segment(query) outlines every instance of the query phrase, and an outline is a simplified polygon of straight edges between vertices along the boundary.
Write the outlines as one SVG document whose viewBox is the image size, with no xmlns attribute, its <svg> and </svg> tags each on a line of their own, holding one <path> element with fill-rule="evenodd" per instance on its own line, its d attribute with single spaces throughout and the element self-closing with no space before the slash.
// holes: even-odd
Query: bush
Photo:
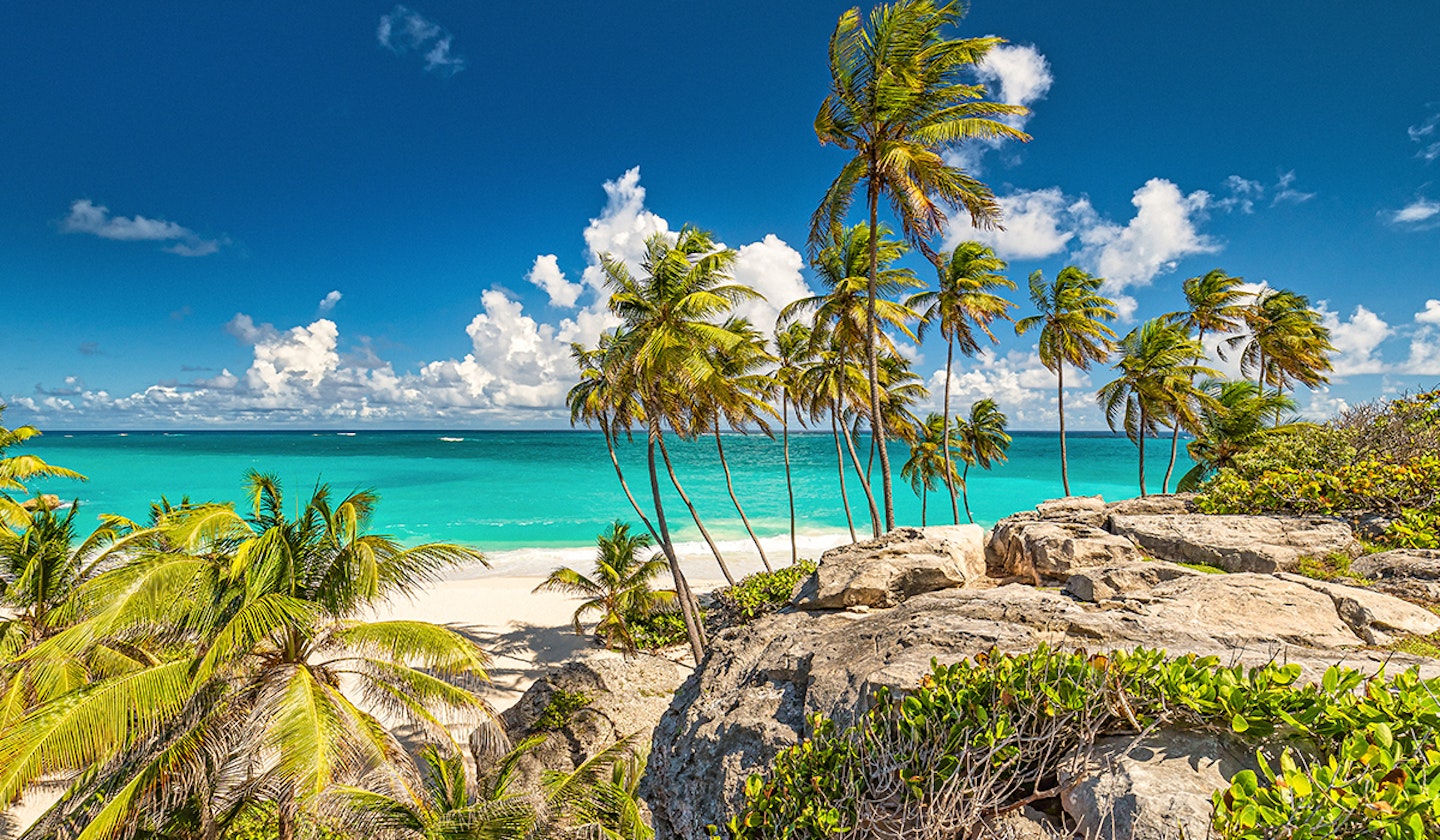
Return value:
<svg viewBox="0 0 1440 840">
<path fill-rule="evenodd" d="M 588 706 L 593 698 L 581 692 L 570 692 L 557 688 L 552 694 L 549 701 L 537 719 L 534 728 L 539 731 L 558 731 L 568 725 L 575 713 Z"/>
<path fill-rule="evenodd" d="M 634 616 L 626 621 L 637 649 L 651 651 L 687 644 L 688 638 L 683 618 L 678 612 L 656 612 L 646 616 Z"/>
<path fill-rule="evenodd" d="M 746 780 L 744 805 L 725 827 L 730 838 L 824 837 L 880 822 L 911 836 L 965 836 L 1001 811 L 1056 794 L 1065 763 L 1104 733 L 1139 730 L 1161 722 L 1195 728 L 1224 728 L 1253 743 L 1282 744 L 1278 774 L 1237 774 L 1229 790 L 1215 794 L 1215 824 L 1224 838 L 1378 837 L 1421 838 L 1440 832 L 1440 737 L 1440 680 L 1422 681 L 1416 671 L 1366 681 L 1357 671 L 1329 668 L 1319 686 L 1296 686 L 1300 666 L 1223 667 L 1215 657 L 1166 659 L 1162 652 L 1141 649 L 1095 656 L 1042 649 L 1023 655 L 984 654 L 954 665 L 935 665 L 914 691 L 901 697 L 882 689 L 854 726 L 841 727 L 823 716 L 811 717 L 812 736 L 777 755 L 767 773 Z M 1365 816 L 1364 832 L 1298 834 L 1289 827 L 1319 825 L 1332 815 L 1336 801 Z M 1347 790 L 1343 781 L 1357 774 L 1368 779 Z"/>
<path fill-rule="evenodd" d="M 776 611 L 789 603 L 798 584 L 817 570 L 817 564 L 810 560 L 802 560 L 797 563 L 768 572 L 761 572 L 747 576 L 733 586 L 719 590 L 716 594 L 716 609 L 729 619 L 726 624 L 747 623 L 764 614 Z"/>
</svg>

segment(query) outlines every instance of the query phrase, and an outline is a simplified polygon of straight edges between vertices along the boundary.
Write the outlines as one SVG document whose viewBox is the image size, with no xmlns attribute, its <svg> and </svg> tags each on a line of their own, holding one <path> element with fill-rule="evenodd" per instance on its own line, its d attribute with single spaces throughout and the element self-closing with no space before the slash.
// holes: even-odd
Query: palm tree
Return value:
<svg viewBox="0 0 1440 840">
<path fill-rule="evenodd" d="M 918 440 L 911 445 L 910 456 L 902 467 L 902 478 L 908 479 L 915 493 L 922 500 L 922 528 L 927 524 L 928 495 L 936 486 L 937 481 L 944 480 L 949 484 L 953 484 L 953 476 L 945 474 L 954 472 L 953 459 L 941 448 L 949 443 L 946 416 L 932 412 L 925 418 Z"/>
<path fill-rule="evenodd" d="M 1279 395 L 1296 382 L 1313 388 L 1329 380 L 1324 374 L 1333 368 L 1329 357 L 1335 350 L 1329 339 L 1329 330 L 1322 325 L 1319 313 L 1311 308 L 1307 297 L 1284 289 L 1263 289 L 1255 294 L 1253 302 L 1245 308 L 1243 318 L 1248 333 L 1227 340 L 1226 345 L 1232 352 L 1238 348 L 1242 375 L 1254 375 L 1262 391 L 1267 384 L 1273 386 Z M 1280 424 L 1280 415 L 1278 411 L 1274 418 L 1275 426 Z"/>
<path fill-rule="evenodd" d="M 858 7 L 843 12 L 829 41 L 830 90 L 814 120 L 819 141 L 853 152 L 812 216 L 810 239 L 812 251 L 822 247 L 838 229 L 863 183 L 870 230 L 877 230 L 879 198 L 886 195 L 907 239 L 932 256 L 926 240 L 942 230 L 947 220 L 946 208 L 964 208 L 976 226 L 993 227 L 999 222 L 999 207 L 988 187 L 945 159 L 943 152 L 970 138 L 1030 138 L 997 117 L 1025 113 L 1025 108 L 984 101 L 984 86 L 966 83 L 961 76 L 1002 40 L 995 38 L 948 39 L 944 30 L 958 23 L 964 9 L 956 2 L 938 5 L 931 0 L 901 0 L 874 8 L 864 26 Z M 882 417 L 877 353 L 879 264 L 877 239 L 870 242 L 866 346 L 872 419 Z M 880 450 L 886 529 L 894 526 L 893 491 L 882 419 L 873 430 Z"/>
<path fill-rule="evenodd" d="M 136 539 L 133 557 L 78 587 L 71 602 L 75 622 L 21 655 L 20 661 L 42 663 L 105 647 L 133 652 L 142 661 L 23 716 L 0 737 L 0 796 L 7 802 L 43 774 L 85 770 L 34 831 L 90 838 L 111 837 L 129 829 L 163 830 L 172 819 L 196 820 L 198 837 L 215 837 L 225 816 L 258 799 L 275 803 L 280 840 L 293 840 L 298 816 L 322 791 L 403 756 L 403 747 L 365 705 L 441 742 L 454 742 L 449 727 L 462 720 L 493 721 L 490 708 L 459 681 L 486 680 L 487 655 L 459 632 L 424 622 L 397 620 L 365 622 L 361 616 L 389 597 L 410 593 L 456 565 L 484 561 L 475 550 L 439 543 L 406 548 L 383 536 L 365 533 L 378 497 L 364 490 L 335 501 L 322 484 L 290 520 L 276 479 L 252 472 L 247 477 L 252 511 L 246 517 L 227 504 L 182 508 L 162 517 L 152 543 Z"/>
<path fill-rule="evenodd" d="M 649 733 L 637 732 L 588 758 L 570 772 L 547 770 L 542 773 L 542 786 L 550 824 L 565 830 L 563 834 L 546 833 L 542 836 L 593 837 L 603 840 L 654 840 L 654 831 L 646 820 L 646 813 L 638 795 L 638 787 L 647 762 L 648 742 L 640 737 Z"/>
<path fill-rule="evenodd" d="M 572 620 L 575 633 L 582 634 L 582 619 L 587 612 L 599 612 L 601 616 L 593 632 L 611 648 L 634 653 L 636 646 L 628 624 L 631 620 L 671 608 L 676 596 L 673 590 L 653 590 L 650 583 L 667 569 L 666 561 L 659 557 L 643 562 L 637 555 L 652 544 L 647 534 L 631 534 L 629 525 L 617 520 L 597 538 L 597 551 L 594 569 L 589 577 L 569 567 L 556 568 L 534 591 L 555 591 L 579 596 L 586 599 L 574 612 Z"/>
<path fill-rule="evenodd" d="M 1040 271 L 1033 272 L 1029 281 L 1030 297 L 1039 314 L 1021 319 L 1015 325 L 1017 336 L 1040 327 L 1038 350 L 1042 364 L 1057 375 L 1057 405 L 1059 419 L 1062 485 L 1065 496 L 1070 495 L 1065 433 L 1063 368 L 1067 362 L 1081 370 L 1088 370 L 1091 364 L 1108 358 L 1115 334 L 1106 323 L 1116 317 L 1113 301 L 1097 293 L 1104 279 L 1095 277 L 1072 265 L 1060 270 L 1052 284 L 1047 286 Z"/>
<path fill-rule="evenodd" d="M 1266 428 L 1266 418 L 1296 410 L 1294 400 L 1282 394 L 1264 392 L 1256 382 L 1207 380 L 1198 386 L 1213 399 L 1202 407 L 1194 441 L 1188 443 L 1187 450 L 1195 465 L 1178 482 L 1177 491 L 1193 491 L 1219 470 L 1233 466 L 1238 456 L 1262 443 L 1270 435 L 1287 427 Z"/>
<path fill-rule="evenodd" d="M 927 324 L 936 323 L 947 343 L 947 355 L 942 413 L 943 417 L 950 417 L 950 389 L 954 355 L 957 345 L 964 355 L 971 356 L 980 350 L 979 332 L 993 343 L 997 341 L 989 326 L 998 318 L 1009 320 L 1008 310 L 1015 305 L 991 290 L 1002 288 L 1015 290 L 1015 283 L 1000 273 L 1007 268 L 1006 262 L 996 257 L 992 249 L 977 242 L 961 242 L 950 254 L 942 254 L 938 289 L 914 295 L 907 304 L 922 311 L 920 330 L 922 336 Z M 953 463 L 946 472 L 954 524 L 959 523 Z M 946 423 L 943 453 L 950 458 L 949 425 Z"/>
<path fill-rule="evenodd" d="M 993 399 L 985 398 L 972 404 L 968 418 L 955 417 L 955 424 L 961 457 L 965 465 L 960 481 L 964 506 L 969 522 L 974 522 L 968 501 L 968 470 L 975 464 L 988 471 L 996 461 L 1002 463 L 1008 460 L 1007 451 L 1012 439 L 1006 432 L 1008 418 L 998 408 Z"/>
<path fill-rule="evenodd" d="M 1160 317 L 1145 322 L 1128 333 L 1119 345 L 1120 356 L 1113 367 L 1119 372 L 1117 378 L 1102 386 L 1096 395 L 1112 431 L 1121 425 L 1127 436 L 1136 443 L 1139 453 L 1139 492 L 1142 497 L 1146 495 L 1145 476 L 1145 438 L 1157 432 L 1159 421 L 1168 415 L 1178 427 L 1182 419 L 1193 421 L 1188 407 L 1211 398 L 1190 384 L 1197 375 L 1217 376 L 1218 372 L 1195 363 L 1194 359 L 1203 353 L 1198 341 L 1190 338 L 1182 326 Z"/>
<path fill-rule="evenodd" d="M 792 478 L 789 439 L 789 426 L 790 408 L 792 404 L 804 405 L 801 380 L 802 372 L 813 356 L 813 350 L 810 346 L 810 328 L 800 323 L 792 323 L 783 327 L 778 325 L 774 337 L 776 369 L 773 376 L 774 386 L 781 399 L 782 445 L 786 476 L 786 483 L 790 520 L 789 527 L 792 551 L 792 565 L 798 562 L 798 546 L 796 532 L 795 498 Z M 797 409 L 796 416 L 803 424 L 803 413 Z"/>
<path fill-rule="evenodd" d="M 736 302 L 759 296 L 752 288 L 728 282 L 734 251 L 717 249 L 708 233 L 687 226 L 676 234 L 658 233 L 648 238 L 639 277 L 634 276 L 627 265 L 607 254 L 600 257 L 606 285 L 610 290 L 609 309 L 622 320 L 623 331 L 616 335 L 617 350 L 624 366 L 624 381 L 642 408 L 647 429 L 647 455 L 655 517 L 661 548 L 669 562 L 695 661 L 703 656 L 704 639 L 696 602 L 686 582 L 673 547 L 662 503 L 655 452 L 661 448 L 673 483 L 678 484 L 663 445 L 663 422 L 676 427 L 683 404 L 674 398 L 677 391 L 693 392 L 712 375 L 706 349 L 730 347 L 742 340 L 716 322 L 728 314 Z"/>
<path fill-rule="evenodd" d="M 28 424 L 11 429 L 0 426 L 0 527 L 24 528 L 31 514 L 22 503 L 15 500 L 10 493 L 26 493 L 25 481 L 36 478 L 60 477 L 81 480 L 87 480 L 80 473 L 61 467 L 51 465 L 35 455 L 6 455 L 6 451 L 40 435 L 40 431 Z M 6 407 L 4 403 L 0 403 L 0 418 Z"/>
<path fill-rule="evenodd" d="M 803 398 L 806 411 L 816 421 L 823 416 L 829 416 L 835 446 L 838 486 L 840 497 L 853 543 L 858 541 L 845 483 L 845 458 L 841 442 L 843 434 L 855 470 L 870 505 L 873 536 L 878 536 L 879 516 L 859 465 L 843 407 L 846 395 L 863 386 L 863 373 L 855 363 L 845 361 L 845 354 L 833 343 L 827 342 L 828 332 L 820 328 L 812 329 L 812 346 L 816 346 L 815 333 L 819 331 L 821 340 L 817 350 L 813 351 L 809 362 L 802 370 L 798 380 L 797 396 Z"/>
<path fill-rule="evenodd" d="M 1228 275 L 1223 269 L 1217 268 L 1205 274 L 1186 279 L 1182 285 L 1188 309 L 1165 316 L 1195 335 L 1195 340 L 1203 349 L 1206 332 L 1225 334 L 1236 330 L 1242 325 L 1245 308 L 1242 301 L 1250 296 L 1243 288 L 1243 278 Z M 1178 439 L 1183 423 L 1177 422 L 1172 425 L 1171 448 L 1165 476 L 1162 482 L 1162 493 L 1167 491 L 1178 453 Z M 1197 355 L 1193 363 L 1198 364 L 1203 356 Z M 1193 378 L 1189 385 L 1195 385 Z"/>
</svg>

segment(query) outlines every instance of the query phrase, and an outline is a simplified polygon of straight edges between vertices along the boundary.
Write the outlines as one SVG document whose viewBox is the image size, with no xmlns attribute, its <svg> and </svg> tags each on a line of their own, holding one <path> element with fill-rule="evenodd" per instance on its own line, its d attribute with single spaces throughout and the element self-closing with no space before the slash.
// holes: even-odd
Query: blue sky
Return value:
<svg viewBox="0 0 1440 840">
<path fill-rule="evenodd" d="M 29 421 L 46 428 L 563 426 L 569 339 L 592 340 L 606 325 L 592 251 L 633 257 L 644 234 L 694 222 L 741 252 L 736 274 L 772 297 L 748 313 L 762 321 L 808 286 L 802 253 L 809 215 L 845 154 L 818 145 L 810 125 L 826 90 L 825 41 L 845 3 L 574 3 L 546 10 L 524 3 L 91 4 L 60 2 L 9 7 L 10 45 L 0 58 L 0 272 L 8 289 L 0 314 L 0 393 L 7 425 Z M 1029 145 L 959 152 L 1003 198 L 1007 231 L 990 237 L 1017 279 L 1075 262 L 1108 278 L 1132 321 L 1180 307 L 1179 281 L 1215 267 L 1321 300 L 1341 352 L 1330 388 L 1298 397 L 1310 413 L 1440 381 L 1440 70 L 1433 56 L 1440 6 L 1432 2 L 1152 4 L 975 1 L 961 34 L 999 34 L 1011 42 L 979 71 L 997 97 L 1031 106 Z M 1021 429 L 1053 424 L 1053 379 L 1034 359 L 1033 340 L 1010 337 L 957 372 L 956 403 L 993 395 Z M 1068 399 L 1078 427 L 1104 426 L 1084 395 L 1106 375 L 1097 370 Z M 927 342 L 916 365 L 939 393 L 944 347 Z M 949 241 L 975 235 L 958 220 Z"/>
</svg>

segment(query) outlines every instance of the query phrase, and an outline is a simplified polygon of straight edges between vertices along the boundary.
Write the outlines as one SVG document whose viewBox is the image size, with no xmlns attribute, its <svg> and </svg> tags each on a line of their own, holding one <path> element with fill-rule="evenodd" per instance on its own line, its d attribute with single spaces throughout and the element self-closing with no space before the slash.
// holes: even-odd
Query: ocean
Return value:
<svg viewBox="0 0 1440 840">
<path fill-rule="evenodd" d="M 47 432 L 22 450 L 85 474 L 89 481 L 34 481 L 31 488 L 80 503 L 82 523 L 94 523 L 86 514 L 116 513 L 142 521 L 158 499 L 243 503 L 243 475 L 250 468 L 278 476 L 288 499 L 299 505 L 319 481 L 341 493 L 360 488 L 377 490 L 381 498 L 371 529 L 412 544 L 427 541 L 457 542 L 482 549 L 498 572 L 540 574 L 560 563 L 585 562 L 596 535 L 617 518 L 638 523 L 618 484 L 600 433 L 586 431 Z M 1061 494 L 1056 433 L 1016 432 L 1007 463 L 970 471 L 970 503 L 976 522 L 987 527 L 1008 514 Z M 788 514 L 781 444 L 758 434 L 728 434 L 724 443 L 737 494 L 773 561 L 788 562 Z M 801 433 L 790 436 L 801 557 L 849 539 L 837 486 L 834 442 L 829 434 Z M 728 495 L 712 438 L 669 444 L 680 479 L 708 528 L 727 553 L 755 554 Z M 1068 436 L 1071 489 L 1076 495 L 1101 494 L 1108 500 L 1137 496 L 1136 447 L 1122 436 L 1075 432 Z M 698 531 L 662 472 L 667 516 L 690 564 L 703 562 L 705 551 Z M 907 455 L 903 444 L 891 448 L 897 524 L 920 525 L 921 502 L 898 472 Z M 650 493 L 643 435 L 618 447 L 628 483 L 643 506 Z M 1147 489 L 1158 492 L 1168 453 L 1168 438 L 1147 443 Z M 866 502 L 847 464 L 846 485 L 861 538 L 869 532 Z M 929 496 L 928 524 L 948 524 L 952 517 L 944 486 Z M 1191 467 L 1182 444 L 1176 477 Z M 869 446 L 863 438 L 856 443 L 864 460 Z"/>
</svg>

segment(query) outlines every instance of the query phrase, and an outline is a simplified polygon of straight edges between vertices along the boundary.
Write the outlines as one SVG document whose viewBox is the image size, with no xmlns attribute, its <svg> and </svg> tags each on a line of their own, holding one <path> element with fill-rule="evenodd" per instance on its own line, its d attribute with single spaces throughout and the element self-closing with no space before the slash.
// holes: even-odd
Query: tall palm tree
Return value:
<svg viewBox="0 0 1440 840">
<path fill-rule="evenodd" d="M 631 534 L 629 525 L 618 520 L 597 538 L 597 550 L 594 569 L 589 576 L 565 566 L 555 569 L 534 591 L 559 591 L 587 599 L 574 611 L 572 621 L 575 632 L 582 635 L 582 618 L 591 611 L 602 614 L 593 632 L 613 649 L 634 652 L 637 648 L 628 623 L 633 619 L 650 615 L 673 607 L 676 594 L 673 590 L 655 590 L 651 588 L 652 581 L 667 569 L 666 560 L 659 558 L 644 561 L 637 555 L 652 544 L 647 534 Z"/>
<path fill-rule="evenodd" d="M 1330 356 L 1335 350 L 1329 339 L 1329 330 L 1322 325 L 1320 314 L 1311 307 L 1307 297 L 1285 289 L 1264 288 L 1257 292 L 1242 316 L 1248 333 L 1227 340 L 1226 345 L 1232 352 L 1238 348 L 1242 374 L 1255 376 L 1260 389 L 1270 384 L 1279 395 L 1296 382 L 1313 388 L 1329 380 L 1324 374 L 1332 369 Z M 1273 420 L 1279 426 L 1280 415 L 1277 411 Z"/>
<path fill-rule="evenodd" d="M 1195 437 L 1186 447 L 1195 465 L 1178 481 L 1177 490 L 1193 491 L 1219 470 L 1233 466 L 1238 456 L 1262 443 L 1267 437 L 1277 431 L 1264 425 L 1269 417 L 1295 411 L 1295 402 L 1286 395 L 1264 392 L 1257 383 L 1244 380 L 1234 381 L 1206 380 L 1198 386 L 1213 399 L 1202 407 Z M 1283 424 L 1277 430 L 1285 431 Z"/>
<path fill-rule="evenodd" d="M 792 405 L 805 405 L 806 399 L 803 394 L 801 378 L 805 367 L 810 361 L 814 352 L 810 345 L 810 328 L 799 322 L 782 327 L 778 325 L 774 338 L 776 369 L 773 376 L 776 390 L 781 399 L 782 444 L 789 512 L 789 528 L 792 553 L 792 565 L 798 562 L 798 545 L 796 531 L 795 499 L 792 477 L 789 441 L 790 409 Z M 803 424 L 804 413 L 797 408 L 796 417 Z"/>
<path fill-rule="evenodd" d="M 23 529 L 31 514 L 22 503 L 10 494 L 27 492 L 24 482 L 36 478 L 62 477 L 84 481 L 85 477 L 79 473 L 62 467 L 51 465 L 35 455 L 6 455 L 8 450 L 42 434 L 34 426 L 22 425 L 12 430 L 0 425 L 0 528 L 9 527 Z M 6 407 L 4 403 L 0 403 L 0 418 Z"/>
<path fill-rule="evenodd" d="M 1193 334 L 1203 350 L 1206 332 L 1222 334 L 1235 331 L 1242 325 L 1245 308 L 1242 302 L 1251 295 L 1243 289 L 1243 278 L 1229 275 L 1223 269 L 1217 268 L 1205 274 L 1186 279 L 1182 285 L 1188 308 L 1184 311 L 1165 316 Z M 1185 424 L 1177 422 L 1172 424 L 1172 437 L 1170 453 L 1161 493 L 1167 491 L 1177 458 L 1179 434 Z M 1194 359 L 1195 365 L 1201 361 L 1203 354 Z M 1196 384 L 1192 378 L 1190 385 Z"/>
<path fill-rule="evenodd" d="M 1012 439 L 1006 431 L 1008 420 L 1007 416 L 999 410 L 993 399 L 985 398 L 973 403 L 968 418 L 956 417 L 955 424 L 961 457 L 965 465 L 960 481 L 965 509 L 969 523 L 974 521 L 968 502 L 968 471 L 971 466 L 977 465 L 988 471 L 996 461 L 1002 463 L 1008 460 L 1007 452 Z"/>
<path fill-rule="evenodd" d="M 843 434 L 853 466 L 870 505 L 872 535 L 879 535 L 879 515 L 860 466 L 849 431 L 848 422 L 843 406 L 847 395 L 864 386 L 864 375 L 857 364 L 847 361 L 840 345 L 827 341 L 828 331 L 817 327 L 812 333 L 812 347 L 818 347 L 799 376 L 797 394 L 803 397 L 807 413 L 816 421 L 825 416 L 829 417 L 835 446 L 838 487 L 852 542 L 858 541 L 845 483 L 845 457 L 841 442 Z M 819 344 L 813 340 L 815 332 L 821 333 Z"/>
<path fill-rule="evenodd" d="M 633 423 L 643 421 L 643 410 L 625 379 L 626 369 L 616 349 L 624 345 L 615 331 L 601 335 L 597 348 L 588 348 L 579 343 L 571 343 L 571 355 L 579 373 L 579 380 L 567 394 L 567 404 L 570 409 L 572 426 L 579 422 L 589 425 L 595 422 L 600 426 L 612 465 L 624 494 L 637 515 L 656 541 L 660 539 L 654 525 L 636 500 L 629 487 L 618 459 L 615 447 L 616 435 L 622 431 L 628 436 Z"/>
<path fill-rule="evenodd" d="M 1093 277 L 1074 265 L 1061 268 L 1052 284 L 1046 284 L 1040 271 L 1033 272 L 1029 281 L 1030 297 L 1039 314 L 1020 319 L 1014 326 L 1018 336 L 1036 328 L 1040 329 L 1038 348 L 1041 364 L 1057 374 L 1057 405 L 1059 420 L 1062 485 L 1065 496 L 1070 495 L 1065 430 L 1063 368 L 1067 362 L 1083 371 L 1108 357 L 1116 335 L 1107 323 L 1117 317 L 1113 301 L 1099 294 L 1103 278 Z"/>
<path fill-rule="evenodd" d="M 251 801 L 270 800 L 276 807 L 280 840 L 294 840 L 297 818 L 325 790 L 403 756 L 403 746 L 358 699 L 439 742 L 452 742 L 451 724 L 493 721 L 491 710 L 461 682 L 486 679 L 487 655 L 454 630 L 420 621 L 363 621 L 360 617 L 389 597 L 410 593 L 456 565 L 484 561 L 476 551 L 438 542 L 409 548 L 365 531 L 376 504 L 375 494 L 361 491 L 335 501 L 322 484 L 290 520 L 276 479 L 251 472 L 247 479 L 252 509 L 247 517 L 226 504 L 182 508 L 162 518 L 154 544 L 167 550 L 138 550 L 127 562 L 79 586 L 72 601 L 75 623 L 23 653 L 21 660 L 40 663 L 100 646 L 140 652 L 151 639 L 163 643 L 139 665 L 83 687 L 22 717 L 0 737 L 0 796 L 7 802 L 43 774 L 85 770 L 35 831 L 83 838 L 112 837 L 132 828 L 160 830 L 177 814 L 193 813 L 199 837 L 216 837 L 220 817 Z"/>
<path fill-rule="evenodd" d="M 946 208 L 963 208 L 978 227 L 998 225 L 1000 210 L 989 187 L 946 160 L 943 152 L 973 137 L 1029 140 L 1029 136 L 997 118 L 1026 112 L 1024 108 L 985 101 L 985 87 L 966 83 L 962 76 L 1000 42 L 998 38 L 949 38 L 946 30 L 959 22 L 964 10 L 958 2 L 938 4 L 930 0 L 899 0 L 876 7 L 865 24 L 857 7 L 842 14 L 831 37 L 829 49 L 830 90 L 816 115 L 815 131 L 822 144 L 832 144 L 853 153 L 829 188 L 811 219 L 811 250 L 818 250 L 840 226 L 862 184 L 870 230 L 878 229 L 878 208 L 882 194 L 888 198 L 905 237 L 934 259 L 926 240 L 942 230 L 947 220 Z M 887 531 L 894 526 L 893 491 L 882 417 L 877 353 L 878 241 L 871 239 L 866 340 L 871 416 L 879 423 L 873 431 L 879 448 Z"/>
<path fill-rule="evenodd" d="M 742 339 L 719 324 L 738 302 L 759 296 L 752 288 L 730 282 L 729 270 L 736 252 L 717 248 L 708 233 L 687 226 L 676 234 L 658 233 L 648 238 L 638 277 L 621 261 L 607 254 L 600 257 L 606 285 L 611 292 L 608 308 L 622 320 L 623 330 L 615 339 L 625 370 L 625 380 L 642 408 L 647 429 L 647 455 L 655 517 L 661 548 L 669 562 L 692 650 L 697 662 L 703 655 L 704 637 L 696 602 L 686 582 L 675 553 L 663 507 L 655 454 L 663 445 L 663 424 L 668 421 L 673 429 L 680 424 L 684 403 L 675 399 L 676 392 L 694 391 L 713 374 L 706 352 L 710 348 L 729 348 Z M 675 484 L 673 470 L 666 456 L 667 467 Z"/>
<path fill-rule="evenodd" d="M 708 418 L 730 498 L 767 571 L 773 571 L 762 543 L 753 528 L 736 493 L 724 448 L 720 426 L 722 418 L 731 429 L 744 433 L 751 424 L 773 438 L 768 421 L 777 414 L 767 401 L 776 384 L 766 369 L 775 359 L 766 350 L 766 340 L 746 319 L 733 317 L 726 322 L 726 328 L 742 338 L 740 342 L 727 349 L 716 348 L 712 352 L 711 366 L 714 372 L 703 389 L 697 413 L 700 418 Z"/>
<path fill-rule="evenodd" d="M 980 350 L 980 334 L 994 344 L 997 340 L 989 326 L 997 319 L 1011 319 L 1007 311 L 1015 305 L 995 292 L 995 289 L 1016 289 L 1015 283 L 1000 273 L 1006 269 L 1007 263 L 995 255 L 992 249 L 975 241 L 961 242 L 950 254 L 942 253 L 938 288 L 915 295 L 907 303 L 922 312 L 920 330 L 922 336 L 927 325 L 935 323 L 948 344 L 941 415 L 950 417 L 950 390 L 954 353 L 958 346 L 963 355 L 972 356 Z M 946 473 L 954 523 L 959 524 L 953 463 Z M 946 423 L 943 453 L 950 458 L 950 427 Z"/>
<path fill-rule="evenodd" d="M 1194 403 L 1211 399 L 1191 384 L 1197 375 L 1217 376 L 1218 372 L 1195 363 L 1194 359 L 1203 353 L 1198 341 L 1190 338 L 1182 326 L 1160 317 L 1145 322 L 1128 333 L 1119 344 L 1119 357 L 1113 366 L 1118 372 L 1117 378 L 1099 388 L 1096 395 L 1112 431 L 1119 425 L 1138 447 L 1139 491 L 1142 497 L 1146 495 L 1145 474 L 1145 439 L 1157 432 L 1159 422 L 1168 415 L 1178 425 Z"/>
<path fill-rule="evenodd" d="M 927 526 L 928 495 L 936 486 L 937 482 L 944 480 L 953 484 L 953 477 L 945 474 L 954 472 L 953 459 L 941 449 L 948 443 L 946 416 L 933 412 L 926 417 L 917 440 L 911 445 L 909 457 L 902 467 L 901 476 L 910 482 L 912 488 L 922 502 L 921 527 Z"/>
</svg>

